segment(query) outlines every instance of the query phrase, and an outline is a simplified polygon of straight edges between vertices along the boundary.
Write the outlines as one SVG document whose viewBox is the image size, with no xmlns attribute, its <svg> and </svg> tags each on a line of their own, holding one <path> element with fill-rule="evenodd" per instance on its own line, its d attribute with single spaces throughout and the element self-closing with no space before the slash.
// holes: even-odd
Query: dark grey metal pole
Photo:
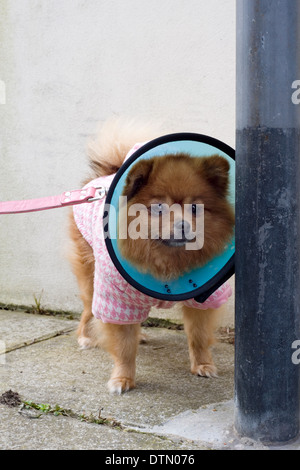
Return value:
<svg viewBox="0 0 300 470">
<path fill-rule="evenodd" d="M 236 216 L 236 353 L 235 376 L 235 427 L 239 435 L 267 442 L 284 442 L 296 437 L 299 432 L 299 377 L 300 365 L 292 361 L 292 343 L 300 338 L 300 278 L 299 274 L 300 250 L 300 106 L 292 103 L 293 82 L 300 79 L 299 61 L 300 57 L 300 0 L 237 0 L 237 120 L 236 165 L 237 179 Z"/>
</svg>

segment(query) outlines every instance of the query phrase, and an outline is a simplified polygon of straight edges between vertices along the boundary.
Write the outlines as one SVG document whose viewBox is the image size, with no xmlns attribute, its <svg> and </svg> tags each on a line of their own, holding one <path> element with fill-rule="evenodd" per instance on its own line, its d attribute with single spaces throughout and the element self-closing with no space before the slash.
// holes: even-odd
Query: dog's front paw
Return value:
<svg viewBox="0 0 300 470">
<path fill-rule="evenodd" d="M 78 338 L 78 342 L 80 349 L 88 349 L 92 347 L 91 339 L 85 336 L 79 336 Z"/>
<path fill-rule="evenodd" d="M 192 374 L 209 378 L 216 377 L 218 376 L 217 372 L 217 368 L 213 365 L 215 364 L 201 364 L 197 366 L 192 370 Z"/>
<path fill-rule="evenodd" d="M 139 342 L 140 344 L 144 344 L 147 343 L 147 335 L 144 333 L 140 333 L 139 338 Z"/>
<path fill-rule="evenodd" d="M 132 389 L 136 386 L 133 379 L 126 377 L 116 377 L 110 379 L 107 385 L 110 392 L 111 393 L 119 394 L 119 395 Z"/>
</svg>

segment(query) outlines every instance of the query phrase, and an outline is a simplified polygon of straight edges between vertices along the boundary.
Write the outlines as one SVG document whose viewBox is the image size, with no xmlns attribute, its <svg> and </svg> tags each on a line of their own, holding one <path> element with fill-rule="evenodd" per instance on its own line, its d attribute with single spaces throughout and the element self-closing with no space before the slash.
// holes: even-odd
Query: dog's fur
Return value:
<svg viewBox="0 0 300 470">
<path fill-rule="evenodd" d="M 158 277 L 171 278 L 197 265 L 202 264 L 222 250 L 232 233 L 234 222 L 233 212 L 226 199 L 229 167 L 227 161 L 219 156 L 204 158 L 192 158 L 186 155 L 164 157 L 134 166 L 128 177 L 124 192 L 127 196 L 130 204 L 137 201 L 148 206 L 157 196 L 163 194 L 166 203 L 187 201 L 193 203 L 200 201 L 207 210 L 205 214 L 205 247 L 195 255 L 195 251 L 188 251 L 181 247 L 177 251 L 179 255 L 174 256 L 174 248 L 161 244 L 155 245 L 156 240 L 123 240 L 120 248 L 125 256 L 142 270 L 149 268 L 152 273 Z M 136 356 L 141 336 L 140 325 L 122 325 L 103 323 L 92 315 L 93 284 L 94 274 L 94 257 L 92 249 L 82 236 L 71 213 L 70 224 L 70 233 L 73 244 L 71 260 L 78 282 L 84 307 L 78 330 L 78 340 L 81 347 L 104 347 L 111 353 L 115 364 L 108 386 L 111 392 L 121 393 L 135 387 L 135 368 Z M 147 126 L 139 126 L 134 121 L 122 123 L 113 121 L 106 124 L 89 148 L 90 165 L 93 171 L 90 179 L 115 173 L 122 164 L 126 155 L 134 144 L 152 139 L 161 134 Z M 212 310 L 200 310 L 182 306 L 185 331 L 187 335 L 192 373 L 196 375 L 210 377 L 216 376 L 217 370 L 212 359 L 210 348 L 214 341 L 214 331 L 219 311 Z M 135 184 L 137 174 L 140 178 L 139 184 Z M 181 182 L 185 177 L 185 185 Z"/>
<path fill-rule="evenodd" d="M 217 155 L 206 157 L 193 157 L 184 153 L 162 157 L 155 157 L 148 160 L 141 160 L 133 166 L 128 176 L 122 195 L 127 197 L 127 207 L 121 208 L 121 221 L 125 219 L 129 228 L 136 215 L 130 217 L 130 208 L 137 203 L 141 209 L 138 216 L 140 238 L 134 239 L 129 236 L 119 240 L 119 247 L 122 255 L 142 272 L 148 272 L 155 277 L 164 281 L 176 279 L 185 273 L 205 264 L 215 256 L 223 251 L 225 243 L 232 237 L 233 217 L 232 209 L 226 198 L 228 186 L 228 178 L 229 164 L 226 159 Z M 200 235 L 202 227 L 197 214 L 184 214 L 184 207 L 191 208 L 193 204 L 204 205 L 204 246 L 201 245 L 202 238 Z M 181 229 L 188 226 L 195 235 L 192 241 L 194 246 L 191 250 L 186 249 L 187 243 Z M 165 216 L 159 216 L 152 213 L 151 208 L 158 204 L 174 209 Z M 153 234 L 153 225 L 150 220 L 156 220 L 156 229 Z M 122 209 L 126 210 L 126 220 L 122 214 Z M 200 234 L 197 242 L 197 230 Z M 162 236 L 167 233 L 167 240 Z M 195 246 L 199 245 L 197 250 Z"/>
</svg>

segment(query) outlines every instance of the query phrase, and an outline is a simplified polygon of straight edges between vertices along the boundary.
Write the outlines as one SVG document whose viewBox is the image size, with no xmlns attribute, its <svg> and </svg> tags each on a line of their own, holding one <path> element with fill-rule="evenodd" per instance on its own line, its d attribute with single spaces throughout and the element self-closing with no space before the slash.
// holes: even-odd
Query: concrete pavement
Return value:
<svg viewBox="0 0 300 470">
<path fill-rule="evenodd" d="M 0 449 L 67 450 L 161 450 L 172 451 L 219 449 L 269 449 L 261 444 L 245 439 L 238 439 L 233 430 L 233 406 L 234 346 L 225 340 L 214 345 L 213 352 L 220 376 L 215 379 L 196 377 L 189 373 L 189 362 L 186 338 L 183 331 L 163 328 L 146 328 L 148 343 L 140 345 L 137 363 L 137 388 L 121 396 L 108 394 L 106 385 L 112 366 L 112 360 L 106 352 L 98 349 L 82 350 L 78 348 L 75 332 L 79 320 L 64 317 L 33 314 L 20 311 L 0 310 L 0 380 L 0 394 L 4 403 L 0 404 Z M 10 390 L 22 399 L 22 403 L 13 408 L 5 404 L 5 393 Z M 297 442 L 283 448 L 300 448 Z"/>
</svg>

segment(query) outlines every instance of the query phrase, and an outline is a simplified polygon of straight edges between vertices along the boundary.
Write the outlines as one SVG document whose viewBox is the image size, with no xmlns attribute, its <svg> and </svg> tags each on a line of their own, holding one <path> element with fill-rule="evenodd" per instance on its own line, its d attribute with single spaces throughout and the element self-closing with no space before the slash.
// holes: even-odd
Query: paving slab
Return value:
<svg viewBox="0 0 300 470">
<path fill-rule="evenodd" d="M 189 371 L 188 348 L 184 332 L 150 327 L 145 330 L 148 340 L 146 344 L 140 345 L 137 363 L 137 388 L 121 396 L 109 394 L 106 386 L 113 364 L 110 356 L 100 349 L 80 350 L 78 346 L 75 333 L 78 321 L 16 312 L 0 311 L 0 339 L 7 347 L 0 362 L 0 395 L 8 390 L 12 390 L 20 395 L 24 401 L 31 401 L 35 403 L 56 405 L 80 414 L 109 417 L 121 423 L 126 432 L 79 421 L 75 419 L 61 416 L 41 416 L 37 419 L 20 415 L 19 410 L 10 409 L 1 404 L 1 425 L 2 429 L 0 445 L 4 448 L 18 448 L 47 446 L 53 448 L 99 448 L 103 446 L 109 448 L 117 448 L 118 442 L 121 448 L 140 447 L 183 448 L 176 435 L 169 443 L 165 435 L 163 440 L 156 435 L 148 431 L 149 427 L 160 424 L 166 420 L 188 409 L 198 409 L 201 405 L 210 403 L 216 400 L 229 400 L 233 392 L 233 347 L 229 344 L 219 344 L 215 346 L 214 355 L 219 368 L 219 379 L 207 379 L 193 376 Z M 99 438 L 95 441 L 81 442 L 80 429 L 86 431 L 96 427 Z M 49 437 L 49 442 L 37 435 L 32 428 Z M 112 444 L 102 440 L 101 433 L 111 437 Z M 71 438 L 63 429 L 75 427 Z M 188 447 L 202 448 L 201 443 L 190 443 Z M 126 445 L 113 436 L 126 437 Z M 184 437 L 183 442 L 193 442 Z M 57 432 L 57 427 L 61 427 L 62 433 Z M 133 429 L 134 433 L 128 433 L 128 429 Z"/>
<path fill-rule="evenodd" d="M 26 346 L 30 344 L 45 340 L 61 334 L 65 332 L 74 331 L 77 327 L 78 321 L 70 320 L 59 317 L 33 314 L 17 311 L 0 310 L 0 336 L 1 346 L 0 353 L 6 352 Z"/>
<path fill-rule="evenodd" d="M 137 388 L 121 396 L 109 394 L 106 386 L 113 364 L 110 356 L 100 349 L 79 350 L 74 332 L 54 337 L 46 341 L 34 343 L 24 348 L 16 349 L 5 355 L 5 362 L 2 366 L 0 390 L 4 391 L 10 389 L 15 390 L 27 399 L 39 402 L 56 404 L 79 411 L 97 414 L 100 408 L 104 408 L 104 413 L 113 416 L 127 425 L 149 426 L 157 424 L 189 408 L 196 409 L 201 405 L 230 399 L 233 393 L 233 346 L 226 344 L 218 344 L 214 349 L 215 360 L 219 367 L 219 376 L 216 380 L 193 376 L 189 371 L 188 349 L 184 332 L 153 328 L 147 329 L 148 343 L 140 346 L 137 362 Z"/>
<path fill-rule="evenodd" d="M 205 405 L 196 410 L 187 410 L 159 425 L 151 427 L 151 432 L 161 435 L 190 439 L 214 450 L 300 450 L 300 437 L 288 443 L 275 443 L 271 445 L 265 444 L 246 437 L 239 437 L 235 432 L 233 424 L 234 408 L 234 400 L 206 405 Z"/>
<path fill-rule="evenodd" d="M 73 418 L 69 418 L 62 416 L 42 415 L 38 418 L 22 413 L 18 410 L 9 408 L 0 404 L 1 425 L 0 444 L 0 450 L 169 450 L 196 450 L 206 450 L 205 447 L 185 439 L 175 438 L 169 438 L 150 433 L 133 432 L 126 430 L 119 430 L 95 424 L 89 424 Z"/>
<path fill-rule="evenodd" d="M 15 312 L 0 311 L 0 341 L 9 347 L 0 356 L 0 395 L 9 390 L 18 393 L 24 401 L 44 406 L 48 404 L 53 408 L 57 405 L 60 409 L 71 410 L 72 414 L 66 416 L 42 413 L 32 409 L 26 410 L 23 405 L 12 409 L 0 403 L 0 449 L 61 449 L 134 450 L 163 449 L 167 450 L 242 449 L 269 449 L 262 444 L 238 439 L 233 430 L 233 413 L 234 345 L 221 341 L 213 347 L 213 354 L 219 373 L 218 378 L 210 379 L 194 376 L 190 373 L 187 342 L 184 332 L 159 328 L 148 328 L 144 330 L 147 336 L 147 343 L 140 345 L 137 361 L 137 388 L 123 395 L 110 395 L 106 386 L 113 364 L 110 356 L 101 349 L 79 350 L 75 333 L 78 322 L 74 320 Z M 96 424 L 95 420 L 83 420 L 79 417 L 96 417 L 107 418 L 106 423 L 118 423 L 118 425 Z M 291 447 L 299 449 L 299 442 L 294 442 Z"/>
</svg>

